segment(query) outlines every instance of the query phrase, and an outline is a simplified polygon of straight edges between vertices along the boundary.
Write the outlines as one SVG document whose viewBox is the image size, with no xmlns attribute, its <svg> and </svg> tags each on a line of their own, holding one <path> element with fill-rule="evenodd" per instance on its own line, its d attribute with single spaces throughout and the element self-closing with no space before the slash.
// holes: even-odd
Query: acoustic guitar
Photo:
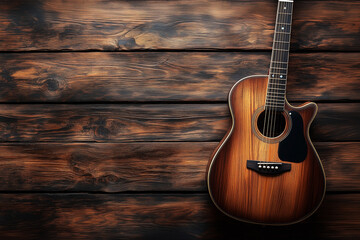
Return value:
<svg viewBox="0 0 360 240">
<path fill-rule="evenodd" d="M 234 84 L 229 93 L 228 100 L 232 121 L 232 125 L 214 152 L 209 162 L 207 172 L 207 184 L 210 197 L 217 208 L 225 214 L 235 219 L 247 222 L 268 225 L 284 225 L 296 223 L 312 215 L 320 205 L 325 195 L 326 182 L 323 166 L 309 136 L 309 128 L 318 110 L 316 103 L 308 102 L 296 107 L 289 104 L 285 96 L 286 90 L 288 64 L 293 6 L 293 1 L 285 0 L 279 0 L 278 5 L 269 74 L 245 77 Z"/>
</svg>

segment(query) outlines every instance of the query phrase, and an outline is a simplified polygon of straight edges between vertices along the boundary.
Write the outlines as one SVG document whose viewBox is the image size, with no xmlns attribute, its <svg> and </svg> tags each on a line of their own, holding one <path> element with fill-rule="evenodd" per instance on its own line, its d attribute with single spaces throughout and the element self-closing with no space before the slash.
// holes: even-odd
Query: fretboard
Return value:
<svg viewBox="0 0 360 240">
<path fill-rule="evenodd" d="M 293 7 L 293 1 L 285 0 L 279 0 L 278 5 L 274 36 L 269 75 L 266 101 L 265 106 L 268 108 L 272 108 L 280 110 L 284 110 L 286 88 L 288 67 L 289 53 L 290 44 L 291 28 L 292 17 Z"/>
</svg>

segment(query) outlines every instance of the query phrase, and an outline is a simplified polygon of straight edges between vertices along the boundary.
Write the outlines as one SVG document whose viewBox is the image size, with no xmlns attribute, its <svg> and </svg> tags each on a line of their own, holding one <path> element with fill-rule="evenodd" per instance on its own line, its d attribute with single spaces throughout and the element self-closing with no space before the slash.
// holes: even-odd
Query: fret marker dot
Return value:
<svg viewBox="0 0 360 240">
<path fill-rule="evenodd" d="M 280 78 L 283 78 L 283 75 L 280 75 Z"/>
<path fill-rule="evenodd" d="M 286 10 L 286 7 L 284 7 L 284 10 Z"/>
<path fill-rule="evenodd" d="M 284 27 L 281 27 L 282 30 L 284 30 Z"/>
<path fill-rule="evenodd" d="M 274 74 L 272 74 L 272 77 L 274 77 Z"/>
</svg>

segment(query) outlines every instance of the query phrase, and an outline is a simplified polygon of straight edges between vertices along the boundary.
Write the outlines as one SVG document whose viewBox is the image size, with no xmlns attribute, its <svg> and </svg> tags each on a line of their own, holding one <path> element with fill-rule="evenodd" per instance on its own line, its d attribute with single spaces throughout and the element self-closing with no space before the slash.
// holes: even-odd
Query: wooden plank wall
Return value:
<svg viewBox="0 0 360 240">
<path fill-rule="evenodd" d="M 267 73 L 269 62 L 276 7 L 276 0 L 236 1 L 204 0 L 153 1 L 69 0 L 1 0 L 0 18 L 0 235 L 2 239 L 269 239 L 354 239 L 360 237 L 360 81 L 360 4 L 357 0 L 295 1 L 287 98 L 295 104 L 311 100 L 319 103 L 319 113 L 311 129 L 311 135 L 325 166 L 328 187 L 325 201 L 317 213 L 305 222 L 285 227 L 264 227 L 235 222 L 221 215 L 210 202 L 205 185 L 205 170 L 208 158 L 230 125 L 226 99 L 229 89 L 237 80 L 248 75 Z"/>
</svg>

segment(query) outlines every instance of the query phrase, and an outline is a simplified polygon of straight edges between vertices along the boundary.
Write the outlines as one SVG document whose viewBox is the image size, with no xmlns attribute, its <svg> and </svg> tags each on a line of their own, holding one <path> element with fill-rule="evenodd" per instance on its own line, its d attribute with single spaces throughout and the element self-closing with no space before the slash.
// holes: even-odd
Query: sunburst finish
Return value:
<svg viewBox="0 0 360 240">
<path fill-rule="evenodd" d="M 285 108 L 286 129 L 279 137 L 269 140 L 259 137 L 254 126 L 254 115 L 257 110 L 264 107 L 267 90 L 268 76 L 253 76 L 241 80 L 236 83 L 229 94 L 229 103 L 232 119 L 232 125 L 228 132 L 215 150 L 210 160 L 207 172 L 208 189 L 212 200 L 219 209 L 227 215 L 236 219 L 254 223 L 279 225 L 295 223 L 311 215 L 319 206 L 324 196 L 325 190 L 325 174 L 320 160 L 309 137 L 309 127 L 317 112 L 317 105 L 313 103 L 305 103 L 298 107 L 293 107 L 286 101 Z M 284 162 L 278 158 L 279 141 L 291 130 L 291 119 L 286 113 L 290 111 L 297 111 L 303 119 L 304 134 L 307 146 L 307 155 L 305 161 L 298 163 L 291 163 L 291 171 L 273 176 L 263 175 L 246 168 L 246 160 L 253 160 L 275 162 Z"/>
</svg>

